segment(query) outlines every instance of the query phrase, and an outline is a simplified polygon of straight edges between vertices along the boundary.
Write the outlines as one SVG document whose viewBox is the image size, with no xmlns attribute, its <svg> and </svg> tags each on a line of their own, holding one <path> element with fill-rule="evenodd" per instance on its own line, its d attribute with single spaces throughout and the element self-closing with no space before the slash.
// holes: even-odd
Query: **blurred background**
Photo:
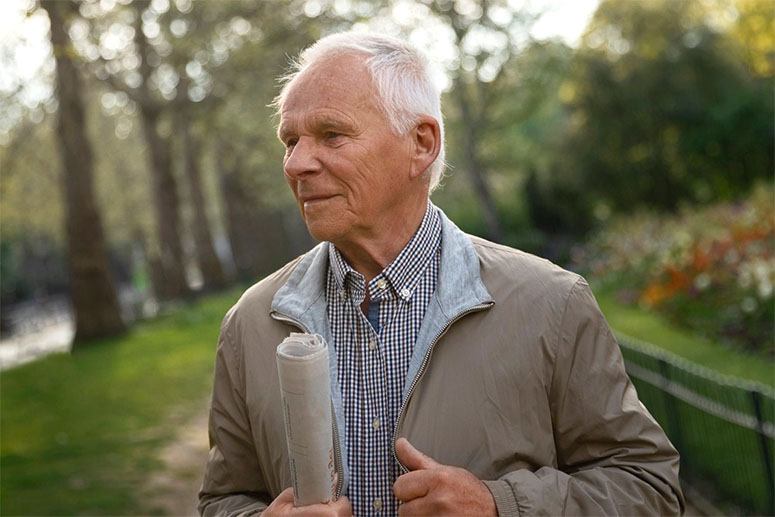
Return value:
<svg viewBox="0 0 775 517">
<path fill-rule="evenodd" d="M 261 0 L 250 1 L 126 0 L 43 1 L 11 0 L 0 3 L 0 511 L 5 515 L 192 515 L 207 449 L 206 414 L 219 321 L 247 286 L 313 245 L 284 180 L 271 103 L 290 58 L 322 35 L 348 29 L 377 31 L 406 38 L 425 50 L 437 65 L 447 127 L 448 175 L 432 198 L 462 229 L 548 258 L 587 277 L 618 339 L 639 395 L 682 453 L 682 474 L 693 514 L 775 514 L 775 296 L 775 236 L 774 141 L 775 7 L 770 0 Z"/>
</svg>

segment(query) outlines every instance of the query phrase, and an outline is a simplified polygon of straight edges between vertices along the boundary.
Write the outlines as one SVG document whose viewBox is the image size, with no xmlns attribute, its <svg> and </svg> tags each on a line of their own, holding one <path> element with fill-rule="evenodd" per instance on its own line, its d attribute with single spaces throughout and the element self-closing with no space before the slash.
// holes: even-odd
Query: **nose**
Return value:
<svg viewBox="0 0 775 517">
<path fill-rule="evenodd" d="M 284 174 L 291 180 L 297 180 L 301 179 L 305 176 L 316 172 L 320 170 L 320 163 L 316 154 L 316 147 L 314 139 L 302 136 L 295 144 L 286 156 L 284 163 Z"/>
</svg>

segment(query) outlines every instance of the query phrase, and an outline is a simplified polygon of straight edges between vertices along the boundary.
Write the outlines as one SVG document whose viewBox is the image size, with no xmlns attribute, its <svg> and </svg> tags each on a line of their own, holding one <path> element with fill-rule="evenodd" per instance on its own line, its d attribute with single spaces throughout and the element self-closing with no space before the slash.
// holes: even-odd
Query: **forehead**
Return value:
<svg viewBox="0 0 775 517">
<path fill-rule="evenodd" d="M 377 95 L 372 82 L 371 76 L 366 66 L 364 56 L 356 55 L 341 55 L 324 59 L 312 65 L 297 76 L 289 85 L 280 112 L 280 128 L 286 128 L 290 125 L 294 126 L 313 116 L 316 120 L 344 118 L 358 120 L 365 116 L 373 116 L 381 113 L 377 104 Z"/>
</svg>

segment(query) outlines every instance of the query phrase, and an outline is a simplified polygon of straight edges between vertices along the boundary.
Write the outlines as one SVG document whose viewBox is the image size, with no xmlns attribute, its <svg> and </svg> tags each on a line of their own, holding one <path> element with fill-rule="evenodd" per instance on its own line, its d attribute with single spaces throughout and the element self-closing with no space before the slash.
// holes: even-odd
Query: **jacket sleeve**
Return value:
<svg viewBox="0 0 775 517">
<path fill-rule="evenodd" d="M 245 517 L 261 513 L 272 500 L 262 478 L 257 456 L 253 443 L 245 400 L 243 374 L 229 324 L 231 313 L 226 316 L 222 326 L 216 356 L 214 383 L 209 419 L 209 435 L 210 451 L 199 496 L 198 510 L 201 516 L 236 516 Z"/>
<path fill-rule="evenodd" d="M 586 282 L 580 278 L 569 292 L 559 332 L 553 375 L 550 388 L 550 401 L 558 468 L 543 467 L 535 471 L 524 469 L 511 472 L 497 480 L 485 481 L 493 496 L 500 515 L 666 515 L 683 513 L 684 503 L 678 477 L 679 457 L 662 430 L 638 399 L 635 389 L 625 372 L 621 352 Z"/>
</svg>

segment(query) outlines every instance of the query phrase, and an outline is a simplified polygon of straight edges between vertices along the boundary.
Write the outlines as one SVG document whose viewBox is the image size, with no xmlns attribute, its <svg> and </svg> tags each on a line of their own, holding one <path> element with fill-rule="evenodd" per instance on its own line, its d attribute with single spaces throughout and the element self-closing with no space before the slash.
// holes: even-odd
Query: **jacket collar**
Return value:
<svg viewBox="0 0 775 517">
<path fill-rule="evenodd" d="M 472 306 L 492 302 L 492 297 L 481 280 L 479 259 L 470 239 L 440 210 L 442 233 L 441 243 L 442 251 L 437 289 L 430 304 L 437 305 L 441 317 L 448 319 Z M 310 332 L 321 334 L 328 341 L 330 337 L 330 330 L 327 323 L 325 290 L 330 244 L 323 241 L 304 256 L 287 281 L 276 293 L 272 302 L 272 310 L 297 320 Z"/>
</svg>

